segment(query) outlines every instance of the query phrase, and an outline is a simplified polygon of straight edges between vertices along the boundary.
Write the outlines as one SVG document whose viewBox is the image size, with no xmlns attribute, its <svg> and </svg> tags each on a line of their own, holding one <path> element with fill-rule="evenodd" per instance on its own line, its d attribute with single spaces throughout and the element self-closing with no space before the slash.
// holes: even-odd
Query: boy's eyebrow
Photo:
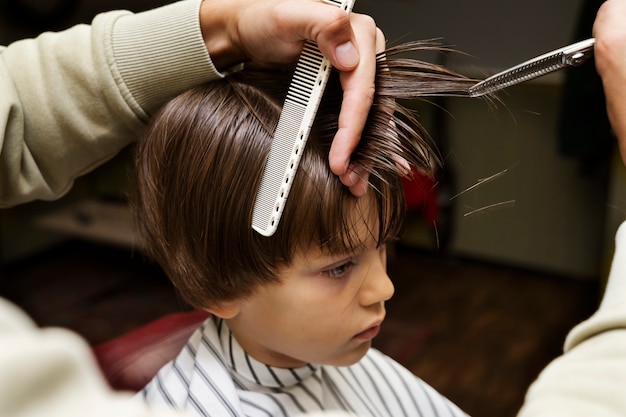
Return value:
<svg viewBox="0 0 626 417">
<path fill-rule="evenodd" d="M 355 248 L 351 248 L 350 245 L 343 244 L 339 250 L 332 250 L 328 248 L 320 247 L 313 247 L 307 252 L 303 252 L 303 259 L 312 267 L 323 269 L 332 267 L 344 263 L 366 251 L 366 245 L 361 243 Z"/>
<path fill-rule="evenodd" d="M 345 260 L 352 258 L 357 257 L 368 251 L 371 245 L 373 247 L 378 247 L 378 241 L 373 238 L 374 237 L 370 237 L 364 241 L 360 239 L 358 245 L 353 246 L 345 242 L 343 246 L 344 249 L 338 252 L 335 252 L 337 260 L 341 258 Z M 332 253 L 329 253 L 325 256 L 330 256 L 335 257 Z M 323 255 L 325 253 L 322 251 Z"/>
<path fill-rule="evenodd" d="M 351 261 L 353 257 L 354 256 L 349 256 L 347 257 L 339 258 L 331 263 L 327 264 L 325 264 L 319 269 L 324 270 L 331 269 L 345 264 Z"/>
</svg>

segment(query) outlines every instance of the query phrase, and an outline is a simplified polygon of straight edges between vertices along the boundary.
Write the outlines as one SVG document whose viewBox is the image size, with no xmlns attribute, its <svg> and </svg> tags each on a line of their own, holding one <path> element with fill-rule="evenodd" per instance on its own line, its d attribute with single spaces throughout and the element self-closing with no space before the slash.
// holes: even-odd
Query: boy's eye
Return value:
<svg viewBox="0 0 626 417">
<path fill-rule="evenodd" d="M 340 278 L 344 276 L 354 265 L 353 261 L 349 261 L 345 263 L 329 269 L 322 271 L 322 275 L 323 274 L 331 278 Z"/>
</svg>

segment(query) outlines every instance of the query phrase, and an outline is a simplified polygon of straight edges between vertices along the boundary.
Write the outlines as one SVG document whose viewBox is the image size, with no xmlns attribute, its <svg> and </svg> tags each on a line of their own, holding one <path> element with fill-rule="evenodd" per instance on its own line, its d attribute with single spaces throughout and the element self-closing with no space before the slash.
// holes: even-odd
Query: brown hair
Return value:
<svg viewBox="0 0 626 417">
<path fill-rule="evenodd" d="M 166 104 L 151 122 L 136 150 L 137 191 L 134 203 L 137 222 L 146 252 L 161 265 L 187 302 L 199 309 L 250 295 L 258 285 L 277 281 L 278 270 L 289 265 L 295 254 L 316 245 L 324 252 L 349 252 L 360 244 L 353 227 L 355 204 L 357 200 L 329 169 L 328 154 L 332 139 L 336 131 L 342 91 L 336 73 L 329 80 L 277 231 L 272 237 L 264 237 L 252 230 L 252 209 L 291 73 L 249 68 L 231 76 L 187 91 Z M 380 245 L 397 234 L 403 217 L 404 199 L 401 177 L 407 173 L 398 163 L 398 157 L 429 173 L 436 157 L 419 122 L 398 100 L 427 96 L 464 93 L 473 81 L 436 66 L 397 54 L 433 47 L 430 43 L 415 42 L 389 49 L 378 59 L 374 102 L 360 142 L 351 159 L 368 170 L 370 185 L 367 197 L 378 215 L 378 231 L 371 231 Z"/>
</svg>

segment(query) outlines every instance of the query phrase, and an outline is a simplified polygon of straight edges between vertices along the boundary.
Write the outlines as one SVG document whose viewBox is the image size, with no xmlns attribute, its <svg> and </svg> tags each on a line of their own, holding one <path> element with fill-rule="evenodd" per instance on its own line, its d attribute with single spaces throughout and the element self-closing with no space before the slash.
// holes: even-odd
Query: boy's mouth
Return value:
<svg viewBox="0 0 626 417">
<path fill-rule="evenodd" d="M 365 341 L 370 340 L 377 336 L 380 330 L 380 326 L 381 322 L 378 322 L 370 327 L 354 336 L 355 339 L 361 340 Z"/>
</svg>

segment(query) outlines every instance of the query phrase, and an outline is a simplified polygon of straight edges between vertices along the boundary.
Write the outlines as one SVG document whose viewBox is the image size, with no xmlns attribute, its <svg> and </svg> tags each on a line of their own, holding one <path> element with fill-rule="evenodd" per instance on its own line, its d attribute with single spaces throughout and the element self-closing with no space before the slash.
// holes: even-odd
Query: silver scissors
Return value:
<svg viewBox="0 0 626 417">
<path fill-rule="evenodd" d="M 536 78 L 569 66 L 578 66 L 584 62 L 593 55 L 595 40 L 593 37 L 564 47 L 542 55 L 498 73 L 470 87 L 468 90 L 470 97 L 477 97 L 497 91 L 522 82 Z"/>
</svg>

